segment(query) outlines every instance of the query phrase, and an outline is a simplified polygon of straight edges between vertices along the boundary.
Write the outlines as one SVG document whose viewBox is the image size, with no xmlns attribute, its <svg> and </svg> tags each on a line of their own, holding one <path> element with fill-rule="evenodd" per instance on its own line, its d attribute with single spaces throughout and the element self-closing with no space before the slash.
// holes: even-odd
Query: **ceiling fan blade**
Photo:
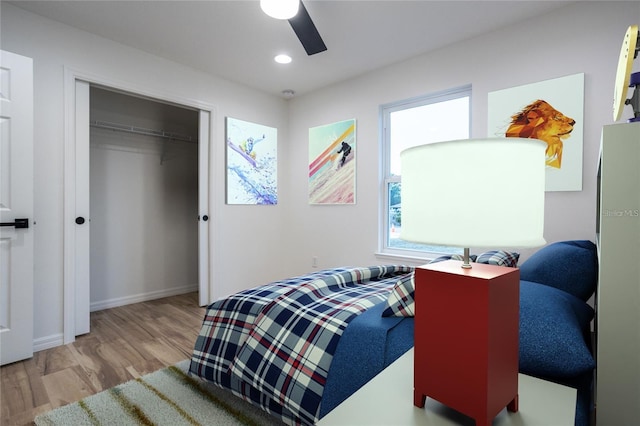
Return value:
<svg viewBox="0 0 640 426">
<path fill-rule="evenodd" d="M 296 16 L 288 20 L 290 24 L 309 56 L 328 50 L 318 31 L 302 1 L 300 1 L 299 10 Z"/>
</svg>

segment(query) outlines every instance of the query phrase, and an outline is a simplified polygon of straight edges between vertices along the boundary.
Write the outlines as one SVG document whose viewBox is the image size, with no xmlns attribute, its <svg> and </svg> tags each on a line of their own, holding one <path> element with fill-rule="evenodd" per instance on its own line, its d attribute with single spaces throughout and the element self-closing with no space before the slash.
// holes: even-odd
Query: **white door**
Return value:
<svg viewBox="0 0 640 426">
<path fill-rule="evenodd" d="M 2 225 L 0 229 L 0 366 L 9 363 L 32 357 L 33 353 L 33 280 L 34 273 L 33 242 L 33 82 L 32 59 L 1 50 L 0 73 L 0 221 Z"/>
<path fill-rule="evenodd" d="M 210 303 L 209 296 L 209 221 L 210 217 L 209 208 L 209 199 L 208 195 L 209 191 L 209 148 L 211 112 L 201 110 L 199 114 L 199 150 L 198 154 L 199 172 L 198 194 L 199 212 L 198 238 L 199 254 L 199 305 L 203 306 Z"/>
<path fill-rule="evenodd" d="M 75 149 L 75 169 L 76 177 L 74 187 L 76 195 L 75 199 L 73 223 L 68 224 L 73 228 L 73 237 L 75 241 L 75 255 L 71 269 L 76 283 L 75 300 L 75 336 L 89 333 L 90 327 L 90 196 L 90 83 L 83 81 L 76 81 L 75 99 L 76 109 L 74 128 L 76 144 Z"/>
</svg>

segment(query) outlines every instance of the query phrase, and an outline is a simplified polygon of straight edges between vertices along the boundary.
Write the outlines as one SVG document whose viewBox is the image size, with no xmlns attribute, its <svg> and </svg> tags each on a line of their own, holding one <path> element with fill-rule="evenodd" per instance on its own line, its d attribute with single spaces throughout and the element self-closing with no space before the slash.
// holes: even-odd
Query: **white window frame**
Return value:
<svg viewBox="0 0 640 426">
<path fill-rule="evenodd" d="M 401 181 L 401 177 L 390 173 L 391 158 L 390 141 L 391 137 L 390 120 L 390 113 L 465 97 L 469 97 L 469 124 L 468 135 L 471 135 L 471 122 L 472 89 L 471 85 L 466 85 L 408 99 L 381 105 L 379 109 L 379 121 L 380 125 L 379 134 L 381 159 L 380 166 L 380 181 L 379 198 L 380 202 L 379 245 L 378 255 L 382 256 L 415 260 L 428 260 L 447 253 L 451 253 L 451 249 L 443 248 L 442 252 L 393 247 L 389 247 L 390 227 L 389 184 Z M 462 249 L 455 249 L 456 252 L 462 253 Z"/>
</svg>

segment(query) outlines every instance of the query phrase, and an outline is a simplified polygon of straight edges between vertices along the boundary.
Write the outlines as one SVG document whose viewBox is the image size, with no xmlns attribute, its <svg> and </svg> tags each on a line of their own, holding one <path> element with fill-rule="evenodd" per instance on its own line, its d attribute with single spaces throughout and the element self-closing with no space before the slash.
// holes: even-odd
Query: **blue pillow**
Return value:
<svg viewBox="0 0 640 426">
<path fill-rule="evenodd" d="M 569 293 L 585 301 L 589 299 L 596 289 L 598 270 L 596 247 L 591 241 L 583 240 L 569 241 L 557 242 L 544 247 L 535 253 L 520 266 L 520 279 L 534 282 L 554 287 Z"/>
<path fill-rule="evenodd" d="M 541 284 L 521 280 L 520 287 L 519 367 L 521 373 L 552 378 L 568 378 L 592 371 L 595 367 L 595 363 L 584 338 L 589 333 L 589 324 L 594 315 L 593 309 L 585 302 L 563 291 Z"/>
</svg>

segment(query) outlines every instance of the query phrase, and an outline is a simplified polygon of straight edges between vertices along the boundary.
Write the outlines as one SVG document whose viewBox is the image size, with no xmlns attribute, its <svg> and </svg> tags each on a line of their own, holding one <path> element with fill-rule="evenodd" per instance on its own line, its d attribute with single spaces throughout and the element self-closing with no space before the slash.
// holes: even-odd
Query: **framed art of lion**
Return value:
<svg viewBox="0 0 640 426">
<path fill-rule="evenodd" d="M 496 91 L 488 93 L 488 135 L 494 137 L 534 138 L 541 140 L 547 144 L 545 161 L 546 167 L 546 191 L 582 191 L 583 125 L 584 83 L 584 74 L 576 74 L 568 76 Z"/>
</svg>

